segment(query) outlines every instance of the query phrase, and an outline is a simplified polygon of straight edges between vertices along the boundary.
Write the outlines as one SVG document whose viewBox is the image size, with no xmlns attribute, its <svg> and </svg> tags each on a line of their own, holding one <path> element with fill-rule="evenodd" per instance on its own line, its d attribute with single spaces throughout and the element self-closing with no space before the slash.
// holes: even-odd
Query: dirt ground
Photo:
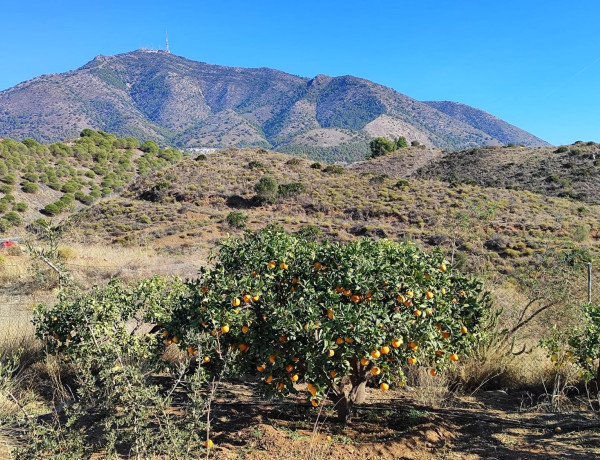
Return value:
<svg viewBox="0 0 600 460">
<path fill-rule="evenodd" d="M 430 407 L 413 404 L 405 392 L 388 392 L 383 399 L 380 391 L 370 390 L 368 403 L 358 408 L 355 416 L 344 430 L 334 420 L 333 415 L 325 407 L 319 414 L 300 399 L 293 402 L 266 402 L 253 399 L 248 389 L 241 386 L 232 386 L 215 406 L 214 432 L 211 436 L 215 444 L 213 458 L 234 459 L 376 459 L 544 459 L 558 458 L 581 459 L 600 458 L 600 419 L 591 411 L 573 406 L 570 412 L 558 414 L 546 411 L 541 404 L 531 405 L 531 399 L 522 395 L 509 395 L 503 392 L 484 392 L 478 396 L 453 400 L 448 407 Z"/>
</svg>

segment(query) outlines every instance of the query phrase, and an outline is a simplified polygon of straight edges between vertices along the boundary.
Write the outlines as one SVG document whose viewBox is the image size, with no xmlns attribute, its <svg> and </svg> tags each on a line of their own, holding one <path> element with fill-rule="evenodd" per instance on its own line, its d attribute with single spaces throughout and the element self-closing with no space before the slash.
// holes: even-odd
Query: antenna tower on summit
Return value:
<svg viewBox="0 0 600 460">
<path fill-rule="evenodd" d="M 169 44 L 168 37 L 168 29 L 166 32 L 166 47 L 165 52 L 170 54 Z"/>
</svg>

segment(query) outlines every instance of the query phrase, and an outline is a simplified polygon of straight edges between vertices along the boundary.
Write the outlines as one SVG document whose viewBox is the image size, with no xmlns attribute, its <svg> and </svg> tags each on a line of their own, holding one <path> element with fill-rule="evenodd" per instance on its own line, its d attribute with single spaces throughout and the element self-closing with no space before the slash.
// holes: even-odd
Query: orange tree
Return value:
<svg viewBox="0 0 600 460">
<path fill-rule="evenodd" d="M 482 290 L 482 282 L 451 272 L 440 251 L 427 254 L 411 244 L 383 240 L 373 241 L 364 239 L 349 243 L 310 242 L 273 226 L 254 234 L 247 233 L 244 238 L 230 238 L 221 243 L 213 268 L 204 268 L 190 285 L 190 293 L 181 299 L 165 324 L 163 333 L 166 343 L 175 342 L 191 354 L 196 354 L 199 347 L 213 351 L 211 355 L 199 356 L 199 361 L 218 369 L 225 353 L 235 353 L 240 372 L 259 374 L 263 379 L 266 391 L 281 396 L 298 391 L 297 384 L 307 383 L 308 397 L 315 407 L 327 396 L 333 401 L 341 423 L 347 421 L 365 383 L 369 380 L 384 390 L 395 384 L 403 384 L 406 366 L 426 365 L 434 376 L 467 354 L 472 347 L 485 337 L 485 320 L 490 309 L 490 296 Z M 206 347 L 207 337 L 215 343 Z"/>
</svg>

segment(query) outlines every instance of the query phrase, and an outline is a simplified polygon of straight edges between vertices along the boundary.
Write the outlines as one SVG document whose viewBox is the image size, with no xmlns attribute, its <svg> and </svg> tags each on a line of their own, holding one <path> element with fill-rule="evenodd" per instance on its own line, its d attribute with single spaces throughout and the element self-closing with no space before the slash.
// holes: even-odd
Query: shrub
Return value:
<svg viewBox="0 0 600 460">
<path fill-rule="evenodd" d="M 9 212 L 4 215 L 4 219 L 8 221 L 12 226 L 17 226 L 21 225 L 22 221 L 22 219 L 16 212 L 12 211 L 10 212 Z"/>
<path fill-rule="evenodd" d="M 311 242 L 284 232 L 278 228 L 270 227 L 262 231 L 222 242 L 214 268 L 201 270 L 199 278 L 191 287 L 192 295 L 184 302 L 175 306 L 171 318 L 164 325 L 169 334 L 180 338 L 178 345 L 183 349 L 196 346 L 196 337 L 214 337 L 223 349 L 235 349 L 240 373 L 264 375 L 264 387 L 267 392 L 281 397 L 296 392 L 295 383 L 309 383 L 309 398 L 315 406 L 327 395 L 333 400 L 341 422 L 347 422 L 354 402 L 361 399 L 366 382 L 370 381 L 385 390 L 390 385 L 404 383 L 406 368 L 418 365 L 427 366 L 434 376 L 463 357 L 486 337 L 486 320 L 490 307 L 489 295 L 483 292 L 481 282 L 448 271 L 441 251 L 426 255 L 414 245 L 364 239 L 347 244 Z M 222 366 L 220 355 L 214 354 L 209 357 L 216 367 Z"/>
<path fill-rule="evenodd" d="M 370 158 L 375 158 L 384 155 L 393 151 L 396 149 L 396 144 L 394 141 L 381 137 L 377 137 L 370 142 L 369 147 L 371 151 Z"/>
<path fill-rule="evenodd" d="M 1 185 L 0 186 L 0 193 L 6 194 L 10 194 L 14 189 L 15 188 L 11 185 L 5 184 Z"/>
<path fill-rule="evenodd" d="M 290 159 L 285 163 L 288 165 L 293 166 L 297 166 L 301 164 L 302 162 L 303 161 L 299 158 L 295 157 Z"/>
<path fill-rule="evenodd" d="M 33 194 L 38 192 L 39 188 L 37 184 L 32 182 L 27 181 L 23 181 L 22 188 L 23 192 Z"/>
<path fill-rule="evenodd" d="M 43 213 L 50 216 L 55 216 L 61 213 L 61 209 L 57 204 L 53 203 L 50 204 L 46 205 L 43 209 Z"/>
<path fill-rule="evenodd" d="M 160 149 L 159 148 L 157 144 L 153 141 L 149 140 L 147 140 L 138 148 L 144 152 L 154 154 L 158 154 Z"/>
<path fill-rule="evenodd" d="M 313 241 L 321 237 L 322 236 L 322 232 L 321 228 L 316 225 L 308 224 L 303 226 L 297 231 L 297 235 L 308 240 Z"/>
<path fill-rule="evenodd" d="M 559 146 L 555 151 L 555 153 L 564 153 L 569 151 L 569 148 L 565 146 Z"/>
<path fill-rule="evenodd" d="M 208 157 L 204 154 L 198 154 L 195 158 L 196 161 L 205 161 L 207 158 Z"/>
<path fill-rule="evenodd" d="M 12 174 L 7 174 L 0 180 L 6 184 L 12 185 L 16 183 L 16 178 L 15 174 L 10 173 Z"/>
<path fill-rule="evenodd" d="M 321 163 L 315 162 L 316 163 L 312 163 L 310 167 L 313 169 L 317 169 L 318 170 L 322 169 L 322 167 Z"/>
<path fill-rule="evenodd" d="M 28 206 L 26 203 L 22 202 L 18 202 L 13 204 L 13 211 L 21 212 L 25 212 L 28 208 Z"/>
<path fill-rule="evenodd" d="M 255 160 L 253 160 L 248 163 L 248 167 L 251 169 L 262 169 L 264 166 L 262 162 Z"/>
<path fill-rule="evenodd" d="M 298 182 L 291 182 L 293 183 L 283 184 L 279 186 L 278 195 L 283 198 L 295 196 L 305 191 L 305 187 L 302 183 Z"/>
<path fill-rule="evenodd" d="M 229 226 L 233 228 L 241 229 L 245 228 L 248 217 L 247 215 L 241 212 L 237 211 L 232 211 L 226 216 L 226 221 Z"/>
<path fill-rule="evenodd" d="M 404 179 L 400 179 L 396 182 L 395 187 L 398 188 L 405 188 L 409 186 L 409 184 L 408 180 Z"/>
<path fill-rule="evenodd" d="M 338 165 L 327 165 L 323 170 L 323 172 L 328 173 L 337 174 L 341 174 L 344 172 L 344 168 L 342 166 Z"/>
<path fill-rule="evenodd" d="M 274 203 L 277 199 L 279 186 L 277 182 L 273 177 L 269 176 L 262 176 L 259 180 L 254 186 L 254 190 L 259 201 L 264 202 Z"/>
</svg>

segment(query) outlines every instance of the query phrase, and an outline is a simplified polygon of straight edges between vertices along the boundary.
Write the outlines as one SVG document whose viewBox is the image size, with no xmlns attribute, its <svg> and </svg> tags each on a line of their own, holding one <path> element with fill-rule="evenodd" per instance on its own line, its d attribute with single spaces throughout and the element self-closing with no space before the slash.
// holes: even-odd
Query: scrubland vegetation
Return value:
<svg viewBox="0 0 600 460">
<path fill-rule="evenodd" d="M 57 191 L 38 177 L 40 189 L 57 192 L 28 205 L 27 212 L 9 231 L 21 235 L 21 245 L 0 252 L 2 329 L 9 331 L 0 344 L 0 431 L 5 453 L 21 458 L 258 458 L 277 454 L 282 458 L 485 458 L 491 455 L 536 458 L 558 455 L 586 458 L 599 454 L 596 376 L 600 354 L 599 308 L 587 305 L 585 268 L 599 256 L 596 243 L 600 209 L 596 204 L 527 191 L 402 176 L 395 169 L 418 145 L 371 160 L 396 165 L 385 173 L 328 165 L 263 150 L 233 149 L 195 158 L 102 133 L 86 131 L 80 140 L 66 144 L 72 174 L 57 177 Z M 22 203 L 31 193 L 17 186 L 31 170 L 30 155 L 57 171 L 62 156 L 47 146 L 3 140 L 0 156 L 15 183 L 3 193 Z M 33 214 L 71 192 L 89 195 L 96 185 L 101 193 L 91 202 L 73 206 L 54 217 Z M 80 157 L 74 151 L 82 143 L 106 153 L 104 160 Z M 58 191 L 84 177 L 91 179 L 75 191 Z M 116 178 L 110 192 L 101 185 L 112 171 Z M 107 173 L 85 176 L 100 163 Z"/>
</svg>

